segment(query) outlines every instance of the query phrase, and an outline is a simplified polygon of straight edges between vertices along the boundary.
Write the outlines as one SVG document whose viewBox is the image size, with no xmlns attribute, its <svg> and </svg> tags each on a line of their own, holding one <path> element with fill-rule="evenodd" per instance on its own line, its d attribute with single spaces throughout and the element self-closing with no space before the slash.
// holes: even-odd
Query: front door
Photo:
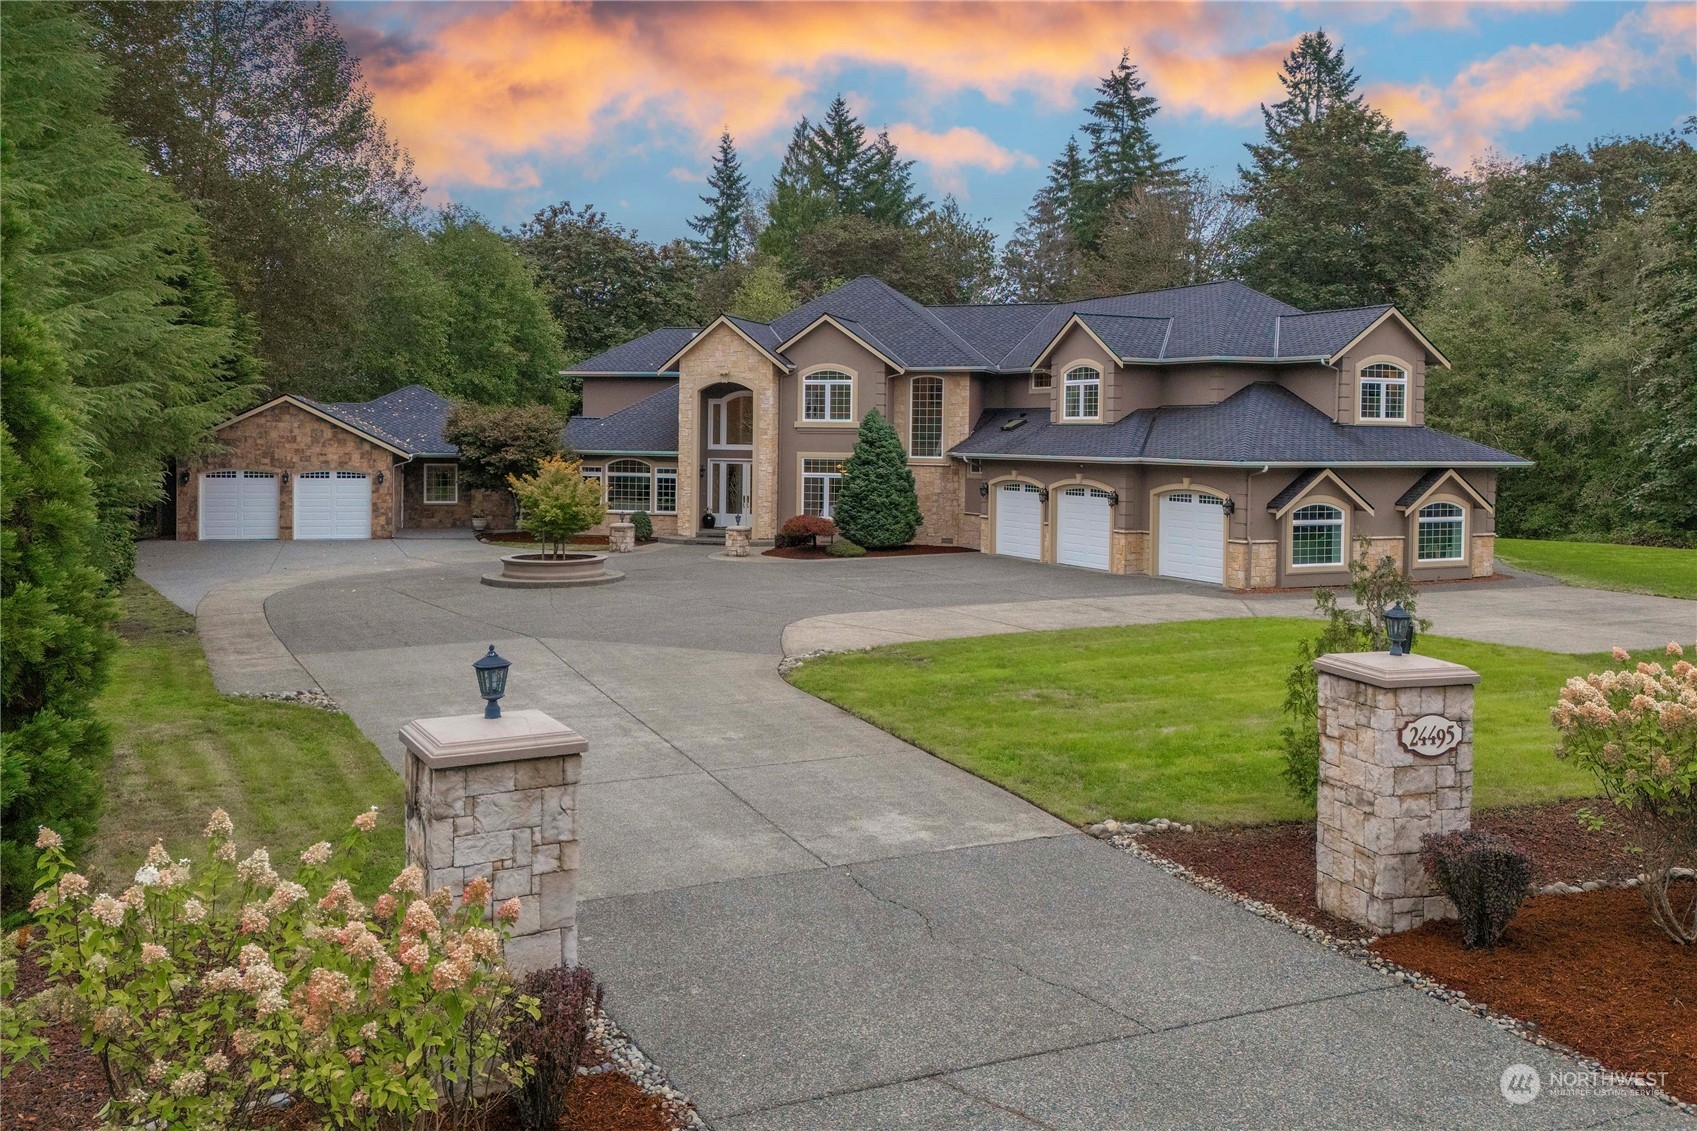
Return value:
<svg viewBox="0 0 1697 1131">
<path fill-rule="evenodd" d="M 709 464 L 709 493 L 708 508 L 714 516 L 716 527 L 721 528 L 749 523 L 751 507 L 752 461 L 712 460 Z"/>
</svg>

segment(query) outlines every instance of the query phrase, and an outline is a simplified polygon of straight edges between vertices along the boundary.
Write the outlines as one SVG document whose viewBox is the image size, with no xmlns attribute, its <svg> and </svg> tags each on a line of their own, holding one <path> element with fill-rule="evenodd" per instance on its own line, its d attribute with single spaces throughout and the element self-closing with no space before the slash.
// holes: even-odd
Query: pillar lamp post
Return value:
<svg viewBox="0 0 1697 1131">
<path fill-rule="evenodd" d="M 473 664 L 481 697 L 487 701 L 483 718 L 494 719 L 501 717 L 499 701 L 504 694 L 510 661 L 500 657 L 492 644 L 486 654 Z"/>
<path fill-rule="evenodd" d="M 1389 654 L 1393 656 L 1403 656 L 1411 653 L 1414 636 L 1414 617 L 1397 602 L 1392 608 L 1386 611 L 1384 617 L 1389 644 Z"/>
</svg>

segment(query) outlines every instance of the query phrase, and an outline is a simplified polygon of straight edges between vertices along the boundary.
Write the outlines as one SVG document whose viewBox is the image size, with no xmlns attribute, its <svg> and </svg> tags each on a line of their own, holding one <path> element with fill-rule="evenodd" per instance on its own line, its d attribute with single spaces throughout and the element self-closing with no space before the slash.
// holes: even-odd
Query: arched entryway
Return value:
<svg viewBox="0 0 1697 1131">
<path fill-rule="evenodd" d="M 754 443 L 754 399 L 752 391 L 740 385 L 721 383 L 702 390 L 702 495 L 703 525 L 710 514 L 715 528 L 750 523 L 754 505 L 753 449 Z"/>
</svg>

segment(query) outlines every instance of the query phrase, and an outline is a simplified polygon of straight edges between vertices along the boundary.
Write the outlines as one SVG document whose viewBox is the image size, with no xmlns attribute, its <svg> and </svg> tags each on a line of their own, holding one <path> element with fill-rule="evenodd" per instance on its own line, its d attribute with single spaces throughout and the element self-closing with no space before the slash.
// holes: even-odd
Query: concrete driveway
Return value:
<svg viewBox="0 0 1697 1131">
<path fill-rule="evenodd" d="M 524 592 L 479 586 L 488 550 L 474 545 L 376 572 L 299 575 L 285 588 L 271 572 L 231 582 L 200 601 L 204 634 L 210 604 L 236 639 L 267 637 L 297 670 L 249 671 L 229 654 L 213 661 L 221 685 L 305 676 L 332 693 L 394 763 L 397 727 L 409 718 L 477 709 L 469 663 L 491 642 L 513 661 L 508 704 L 546 709 L 590 738 L 580 802 L 580 952 L 609 984 L 609 1007 L 719 1128 L 876 1128 L 1366 1126 L 1678 1126 L 1677 1112 L 1637 1097 L 1564 1098 L 1511 1108 L 1497 1094 L 1497 1075 L 1517 1060 L 1545 1070 L 1568 1062 L 1421 996 L 1084 836 L 1016 798 L 789 687 L 775 671 L 797 621 L 846 622 L 842 633 L 931 631 L 1247 615 L 1301 609 L 1301 599 L 1244 600 L 1201 587 L 967 555 L 836 563 L 713 560 L 703 547 L 663 546 L 620 560 L 626 581 L 597 589 Z M 1690 636 L 1697 604 L 1674 601 L 1673 622 L 1628 601 L 1608 632 L 1648 616 L 1654 637 Z M 1494 608 L 1515 592 L 1551 592 L 1493 582 Z M 987 610 L 946 610 L 966 594 Z M 151 580 L 153 548 L 143 547 L 141 574 Z M 1499 611 L 1513 633 L 1537 629 Z M 183 547 L 170 568 L 194 573 Z M 212 571 L 223 548 L 202 547 Z"/>
</svg>

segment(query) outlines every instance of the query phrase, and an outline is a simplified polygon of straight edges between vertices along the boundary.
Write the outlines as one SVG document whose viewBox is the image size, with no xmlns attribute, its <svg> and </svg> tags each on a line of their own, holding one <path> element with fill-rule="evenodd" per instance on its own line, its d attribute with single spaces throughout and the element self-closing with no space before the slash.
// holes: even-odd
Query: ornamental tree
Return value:
<svg viewBox="0 0 1697 1131">
<path fill-rule="evenodd" d="M 1682 658 L 1682 646 L 1670 642 L 1666 653 L 1677 661 L 1667 670 L 1659 663 L 1638 663 L 1634 669 L 1602 672 L 1569 679 L 1550 715 L 1559 735 L 1556 756 L 1572 759 L 1595 775 L 1619 822 L 1624 824 L 1643 868 L 1642 890 L 1653 920 L 1674 942 L 1697 946 L 1697 896 L 1688 886 L 1677 896 L 1673 881 L 1676 869 L 1697 866 L 1697 667 Z M 1595 830 L 1607 819 L 1591 811 L 1581 811 L 1581 820 Z M 1612 652 L 1617 663 L 1630 659 L 1624 648 Z"/>
<path fill-rule="evenodd" d="M 551 456 L 544 459 L 536 472 L 528 477 L 509 476 L 508 484 L 522 507 L 521 528 L 535 533 L 543 545 L 543 553 L 548 556 L 550 544 L 554 546 L 556 556 L 564 554 L 564 546 L 571 538 L 601 522 L 606 517 L 599 484 L 583 478 L 581 460 Z"/>
<path fill-rule="evenodd" d="M 842 485 L 834 511 L 836 526 L 845 538 L 867 549 L 895 549 L 911 542 L 922 519 L 918 503 L 914 477 L 898 433 L 875 408 L 863 418 L 853 453 L 846 463 Z"/>
</svg>

